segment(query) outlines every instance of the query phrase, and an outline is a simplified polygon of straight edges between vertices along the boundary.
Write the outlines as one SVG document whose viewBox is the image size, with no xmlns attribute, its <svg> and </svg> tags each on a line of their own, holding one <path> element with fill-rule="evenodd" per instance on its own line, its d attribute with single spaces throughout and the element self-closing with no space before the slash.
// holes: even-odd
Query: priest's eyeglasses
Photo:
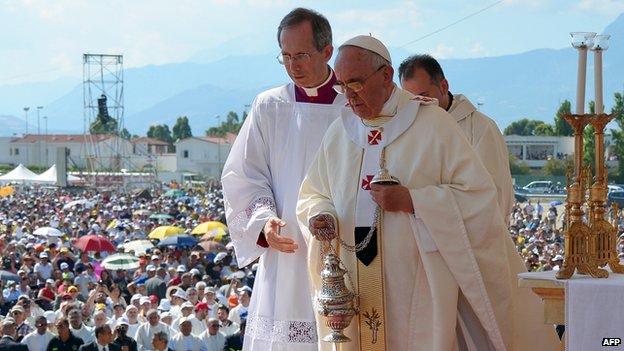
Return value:
<svg viewBox="0 0 624 351">
<path fill-rule="evenodd" d="M 292 56 L 287 54 L 279 54 L 277 57 L 278 62 L 283 65 L 288 65 L 294 62 L 298 62 L 303 63 L 309 62 L 311 58 L 310 54 L 306 53 L 300 53 Z"/>
<path fill-rule="evenodd" d="M 364 89 L 364 85 L 368 80 L 370 78 L 378 72 L 382 70 L 387 65 L 383 65 L 375 71 L 363 79 L 358 81 L 354 81 L 347 83 L 338 82 L 337 84 L 333 85 L 333 89 L 340 94 L 345 94 L 348 89 L 356 93 Z"/>
</svg>

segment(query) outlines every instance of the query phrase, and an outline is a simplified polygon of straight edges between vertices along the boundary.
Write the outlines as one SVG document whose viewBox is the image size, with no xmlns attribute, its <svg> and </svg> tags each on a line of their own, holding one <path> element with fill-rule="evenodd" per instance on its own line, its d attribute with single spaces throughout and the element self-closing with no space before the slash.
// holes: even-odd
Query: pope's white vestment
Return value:
<svg viewBox="0 0 624 351">
<path fill-rule="evenodd" d="M 317 349 L 317 338 L 314 314 L 309 293 L 305 242 L 298 227 L 295 212 L 299 187 L 328 127 L 337 117 L 346 104 L 343 96 L 337 96 L 331 104 L 300 103 L 296 101 L 294 83 L 263 92 L 254 101 L 249 114 L 230 152 L 222 177 L 228 225 L 239 266 L 244 267 L 260 258 L 259 265 L 249 307 L 244 343 L 244 350 L 285 350 L 292 351 Z M 294 253 L 284 253 L 258 245 L 258 238 L 267 220 L 271 216 L 279 217 L 287 223 L 281 230 L 281 235 L 293 239 L 300 248 Z"/>
<path fill-rule="evenodd" d="M 514 328 L 512 293 L 512 274 L 506 247 L 505 224 L 499 213 L 496 189 L 489 174 L 452 117 L 437 106 L 421 104 L 410 94 L 396 87 L 384 106 L 381 115 L 395 115 L 383 127 L 382 135 L 377 141 L 385 147 L 387 170 L 409 189 L 415 213 L 384 212 L 381 237 L 386 308 L 386 337 L 388 350 L 450 351 L 526 350 L 515 346 L 520 338 L 530 338 L 538 349 L 553 349 L 556 344 L 555 333 L 539 322 L 533 335 L 518 335 Z M 328 130 L 320 150 L 302 185 L 297 208 L 299 223 L 308 242 L 310 275 L 314 293 L 320 289 L 320 242 L 310 236 L 307 226 L 310 218 L 320 213 L 330 213 L 337 219 L 339 235 L 349 244 L 354 245 L 354 228 L 362 215 L 354 212 L 367 183 L 360 171 L 368 161 L 370 138 L 380 128 L 367 126 L 350 111 L 346 111 Z M 340 345 L 340 351 L 359 350 L 359 333 L 365 333 L 355 319 L 344 333 L 354 341 Z M 355 254 L 339 247 L 340 258 L 352 277 L 356 270 Z M 317 324 L 320 336 L 328 335 L 328 331 L 319 315 Z M 320 342 L 321 350 L 331 350 L 332 345 Z"/>
</svg>

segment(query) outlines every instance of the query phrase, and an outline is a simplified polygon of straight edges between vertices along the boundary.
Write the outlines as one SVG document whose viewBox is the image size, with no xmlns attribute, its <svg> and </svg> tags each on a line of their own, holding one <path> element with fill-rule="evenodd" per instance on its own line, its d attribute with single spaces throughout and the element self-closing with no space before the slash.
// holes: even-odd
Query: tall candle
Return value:
<svg viewBox="0 0 624 351">
<path fill-rule="evenodd" d="M 577 84 L 576 105 L 576 109 L 575 113 L 581 115 L 579 114 L 584 114 L 585 94 L 586 76 L 587 54 L 587 46 L 583 45 L 578 48 L 579 57 L 578 61 Z"/>
<path fill-rule="evenodd" d="M 603 79 L 602 54 L 602 50 L 597 48 L 594 52 L 594 74 L 595 96 L 595 113 L 600 114 L 604 113 L 603 94 Z"/>
</svg>

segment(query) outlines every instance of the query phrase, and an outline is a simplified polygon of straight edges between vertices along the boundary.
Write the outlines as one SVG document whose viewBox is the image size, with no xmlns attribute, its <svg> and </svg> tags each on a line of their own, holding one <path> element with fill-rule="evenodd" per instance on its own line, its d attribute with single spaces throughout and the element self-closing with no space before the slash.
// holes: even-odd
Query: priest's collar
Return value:
<svg viewBox="0 0 624 351">
<path fill-rule="evenodd" d="M 295 85 L 295 97 L 297 102 L 303 102 L 325 104 L 329 104 L 333 103 L 337 94 L 333 87 L 336 81 L 335 75 L 332 69 L 328 67 L 329 71 L 328 77 L 323 83 L 316 87 L 308 88 L 302 87 Z"/>
</svg>

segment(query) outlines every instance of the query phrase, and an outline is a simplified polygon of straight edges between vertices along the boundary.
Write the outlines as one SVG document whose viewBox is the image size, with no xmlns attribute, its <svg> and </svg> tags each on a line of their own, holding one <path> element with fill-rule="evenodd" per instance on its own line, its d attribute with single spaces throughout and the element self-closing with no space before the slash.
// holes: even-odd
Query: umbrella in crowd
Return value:
<svg viewBox="0 0 624 351">
<path fill-rule="evenodd" d="M 55 228 L 49 227 L 40 227 L 33 232 L 33 235 L 42 236 L 55 237 L 59 237 L 63 236 L 63 233 L 59 230 Z"/>
<path fill-rule="evenodd" d="M 147 240 L 134 240 L 136 241 L 131 241 L 120 245 L 124 250 L 124 252 L 129 253 L 127 252 L 134 251 L 136 255 L 144 253 L 149 249 L 152 249 L 154 246 L 151 241 Z"/>
<path fill-rule="evenodd" d="M 102 265 L 105 269 L 114 270 L 122 269 L 127 270 L 137 269 L 140 265 L 138 257 L 125 253 L 120 253 L 118 254 L 114 254 L 105 258 L 102 262 Z"/>
<path fill-rule="evenodd" d="M 63 206 L 63 210 L 68 210 L 76 206 L 82 206 L 86 208 L 92 208 L 96 205 L 94 203 L 88 200 L 84 199 L 79 199 L 81 200 L 75 200 L 70 202 Z"/>
<path fill-rule="evenodd" d="M 5 281 L 13 281 L 18 282 L 20 281 L 20 277 L 16 274 L 5 270 L 0 270 L 0 280 Z"/>
<path fill-rule="evenodd" d="M 192 236 L 188 235 L 178 235 L 174 236 L 170 236 L 165 238 L 158 243 L 157 247 L 162 247 L 173 246 L 179 248 L 188 248 L 193 247 L 198 244 L 198 240 Z"/>
<path fill-rule="evenodd" d="M 150 219 L 165 220 L 172 219 L 173 217 L 173 216 L 166 214 L 153 214 L 149 216 Z"/>
<path fill-rule="evenodd" d="M 79 249 L 84 252 L 93 251 L 99 252 L 106 251 L 111 252 L 115 252 L 116 250 L 115 246 L 106 238 L 95 234 L 83 236 L 76 241 L 75 247 Z"/>
<path fill-rule="evenodd" d="M 133 215 L 138 216 L 149 216 L 151 213 L 151 211 L 145 209 L 141 209 L 133 212 Z"/>
<path fill-rule="evenodd" d="M 212 231 L 216 229 L 221 229 L 225 231 L 228 227 L 226 225 L 220 222 L 216 221 L 208 221 L 202 223 L 198 225 L 193 229 L 191 233 L 195 235 L 200 235 L 205 234 Z"/>
<path fill-rule="evenodd" d="M 5 187 L 0 187 L 0 197 L 4 197 L 13 195 L 15 193 L 15 189 L 11 186 L 3 186 Z"/>
<path fill-rule="evenodd" d="M 550 206 L 557 206 L 562 204 L 562 201 L 556 200 L 551 202 L 550 201 Z"/>
<path fill-rule="evenodd" d="M 157 239 L 161 240 L 169 236 L 173 236 L 184 232 L 184 229 L 179 227 L 171 226 L 159 226 L 153 230 L 149 233 L 148 237 L 152 239 Z"/>
<path fill-rule="evenodd" d="M 168 197 L 179 197 L 187 195 L 185 193 L 185 192 L 179 189 L 171 189 L 166 192 L 165 192 L 163 196 Z"/>
</svg>

